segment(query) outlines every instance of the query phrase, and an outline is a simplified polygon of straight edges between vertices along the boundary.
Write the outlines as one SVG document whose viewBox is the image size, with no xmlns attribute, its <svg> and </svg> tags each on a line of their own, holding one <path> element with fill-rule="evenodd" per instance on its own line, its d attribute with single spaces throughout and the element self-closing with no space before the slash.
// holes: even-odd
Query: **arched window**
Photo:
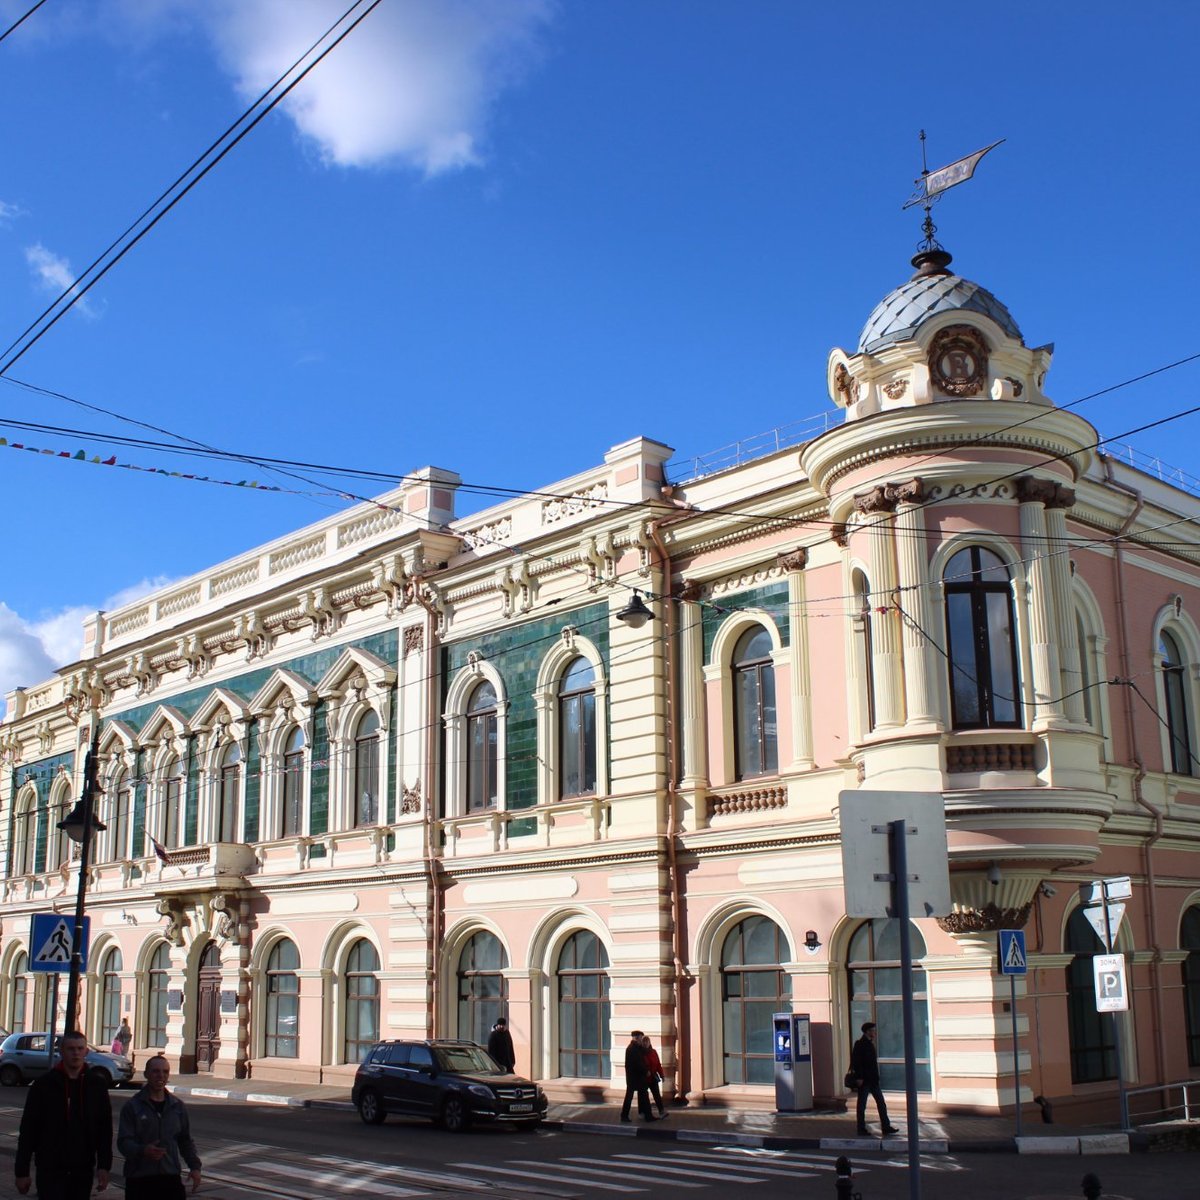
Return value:
<svg viewBox="0 0 1200 1200">
<path fill-rule="evenodd" d="M 39 807 L 37 793 L 31 788 L 20 799 L 14 830 L 15 836 L 13 870 L 15 875 L 31 874 L 36 870 L 36 861 Z"/>
<path fill-rule="evenodd" d="M 610 1015 L 608 957 L 603 943 L 591 931 L 581 930 L 570 936 L 560 953 L 557 967 L 558 1003 L 559 1074 L 566 1077 L 608 1078 L 610 1073 Z"/>
<path fill-rule="evenodd" d="M 132 780 L 129 771 L 122 771 L 113 785 L 114 790 L 109 837 L 110 860 L 121 861 L 129 856 L 130 819 L 132 806 Z"/>
<path fill-rule="evenodd" d="M 859 674 L 863 691 L 865 724 L 864 732 L 871 732 L 876 724 L 875 689 L 873 650 L 872 611 L 869 580 L 860 570 L 854 574 L 854 590 L 856 602 L 859 639 L 856 647 L 859 658 Z"/>
<path fill-rule="evenodd" d="M 103 958 L 101 970 L 101 992 L 99 1044 L 106 1049 L 113 1042 L 120 1024 L 122 1012 L 121 984 L 122 958 L 119 948 L 112 947 Z"/>
<path fill-rule="evenodd" d="M 596 790 L 596 717 L 595 672 L 591 664 L 583 657 L 577 657 L 568 666 L 562 677 L 559 687 L 560 793 L 562 799 L 594 794 Z"/>
<path fill-rule="evenodd" d="M 1165 630 L 1160 633 L 1159 649 L 1162 670 L 1166 720 L 1169 748 L 1169 769 L 1175 773 L 1192 775 L 1192 758 L 1190 728 L 1190 715 L 1187 697 L 1187 681 L 1185 661 L 1178 642 L 1172 634 Z"/>
<path fill-rule="evenodd" d="M 9 1014 L 9 1024 L 10 1032 L 27 1032 L 32 977 L 28 969 L 28 955 L 22 950 L 15 957 L 12 965 L 11 988 L 11 1010 Z"/>
<path fill-rule="evenodd" d="M 163 942 L 156 949 L 151 959 L 147 974 L 146 996 L 147 1000 L 144 1045 L 152 1049 L 165 1049 L 167 1041 L 167 1019 L 170 954 L 168 943 Z"/>
<path fill-rule="evenodd" d="M 299 982 L 297 972 L 300 964 L 297 949 L 292 941 L 284 939 L 276 943 L 269 954 L 266 973 L 266 993 L 265 1055 L 269 1057 L 298 1058 Z"/>
<path fill-rule="evenodd" d="M 377 820 L 377 795 L 379 783 L 379 737 L 380 721 L 376 712 L 370 708 L 360 719 L 356 727 L 354 747 L 354 763 L 352 797 L 353 809 L 353 827 L 358 828 L 373 825 Z"/>
<path fill-rule="evenodd" d="M 220 843 L 232 843 L 240 840 L 241 820 L 240 806 L 241 786 L 241 749 L 236 741 L 230 743 L 223 754 L 219 780 L 217 835 Z"/>
<path fill-rule="evenodd" d="M 63 784 L 56 789 L 49 804 L 46 825 L 46 838 L 45 867 L 47 871 L 55 870 L 67 860 L 70 839 L 58 826 L 59 822 L 67 817 L 72 808 L 69 787 Z"/>
<path fill-rule="evenodd" d="M 900 955 L 900 926 L 898 920 L 881 918 L 866 922 L 857 928 L 850 941 L 847 967 L 850 1008 L 850 1041 L 857 1040 L 863 1022 L 874 1021 L 878 1028 L 876 1048 L 880 1067 L 881 1085 L 884 1090 L 903 1091 L 905 1086 L 902 993 Z M 930 1032 L 926 973 L 917 960 L 926 954 L 925 941 L 916 926 L 911 925 L 910 937 L 913 960 L 914 1036 L 917 1088 L 922 1091 L 931 1091 Z"/>
<path fill-rule="evenodd" d="M 1093 695 L 1094 675 L 1094 666 L 1092 660 L 1091 640 L 1088 635 L 1088 626 L 1081 611 L 1077 608 L 1075 613 L 1077 642 L 1080 666 L 1080 674 L 1079 685 L 1081 689 L 1081 700 L 1085 719 L 1089 725 L 1099 730 L 1099 723 L 1095 716 L 1098 711 L 1098 697 Z"/>
<path fill-rule="evenodd" d="M 173 849 L 181 845 L 182 814 L 185 792 L 185 770 L 183 762 L 177 757 L 171 759 L 164 772 L 163 811 L 161 819 L 162 843 L 165 848 Z"/>
<path fill-rule="evenodd" d="M 458 1036 L 486 1046 L 489 1031 L 498 1017 L 506 1014 L 506 981 L 502 972 L 509 965 L 501 942 L 491 932 L 481 931 L 471 937 L 460 955 L 458 971 Z"/>
<path fill-rule="evenodd" d="M 1181 949 L 1187 951 L 1187 956 L 1182 964 L 1189 1065 L 1194 1066 L 1200 1065 L 1200 905 L 1194 905 L 1184 913 L 1181 930 Z"/>
<path fill-rule="evenodd" d="M 278 837 L 283 838 L 298 836 L 302 831 L 302 813 L 304 781 L 304 757 L 305 743 L 303 731 L 298 726 L 289 733 L 284 750 L 282 788 Z"/>
<path fill-rule="evenodd" d="M 768 1084 L 773 1081 L 773 1014 L 791 1006 L 790 986 L 780 964 L 790 957 L 787 941 L 778 925 L 766 917 L 752 916 L 740 921 L 725 937 L 721 957 L 722 1019 L 724 1050 L 724 1079 L 726 1083 Z"/>
<path fill-rule="evenodd" d="M 957 552 L 947 563 L 943 576 L 945 598 L 953 725 L 956 729 L 1016 727 L 1020 725 L 1017 656 L 1011 582 L 1007 568 L 995 553 L 974 545 Z"/>
<path fill-rule="evenodd" d="M 1077 1084 L 1113 1079 L 1117 1077 L 1117 1060 L 1113 1022 L 1108 1015 L 1097 1012 L 1093 962 L 1094 955 L 1102 950 L 1100 941 L 1089 923 L 1082 908 L 1076 908 L 1069 918 L 1066 937 L 1066 950 L 1075 956 L 1067 968 L 1069 1035 L 1072 1080 Z"/>
<path fill-rule="evenodd" d="M 479 683 L 472 692 L 467 711 L 467 787 L 468 811 L 478 811 L 495 807 L 498 799 L 498 706 L 496 692 L 491 683 L 485 680 Z"/>
<path fill-rule="evenodd" d="M 344 974 L 345 1032 L 343 1047 L 343 1061 L 347 1063 L 361 1062 L 366 1053 L 379 1038 L 380 998 L 379 982 L 376 973 L 379 969 L 379 957 L 373 945 L 365 939 L 359 939 L 350 949 Z"/>
<path fill-rule="evenodd" d="M 778 769 L 777 729 L 774 667 L 771 656 L 772 645 L 769 633 L 760 626 L 749 630 L 741 636 L 734 650 L 732 661 L 735 727 L 735 756 L 738 779 L 776 773 Z"/>
</svg>

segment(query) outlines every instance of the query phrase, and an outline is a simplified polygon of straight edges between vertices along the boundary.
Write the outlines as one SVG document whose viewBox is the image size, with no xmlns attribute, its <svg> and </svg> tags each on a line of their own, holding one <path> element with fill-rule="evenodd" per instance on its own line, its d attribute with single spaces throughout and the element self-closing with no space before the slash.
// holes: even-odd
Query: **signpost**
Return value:
<svg viewBox="0 0 1200 1200">
<path fill-rule="evenodd" d="M 61 914 L 52 911 L 32 914 L 29 967 L 32 972 L 53 973 L 54 978 L 46 1048 L 48 1069 L 53 1065 L 57 1023 L 59 984 L 62 975 L 71 971 L 73 923 Z M 90 937 L 90 918 L 84 915 L 81 942 L 81 961 L 85 968 Z"/>
<path fill-rule="evenodd" d="M 947 915 L 951 910 L 944 804 L 941 793 L 917 792 L 844 791 L 838 795 L 846 915 L 895 918 L 899 926 L 910 1200 L 920 1200 L 919 1118 L 917 1100 L 910 913 L 925 917 Z"/>
<path fill-rule="evenodd" d="M 1012 1035 L 1016 1138 L 1022 1137 L 1021 1091 L 1018 1050 L 1018 1032 L 1016 994 L 1016 980 L 1018 976 L 1025 976 L 1027 972 L 1027 961 L 1024 932 L 1019 930 L 999 930 L 998 935 L 998 960 L 1001 974 L 1010 977 L 1010 1008 Z"/>
</svg>

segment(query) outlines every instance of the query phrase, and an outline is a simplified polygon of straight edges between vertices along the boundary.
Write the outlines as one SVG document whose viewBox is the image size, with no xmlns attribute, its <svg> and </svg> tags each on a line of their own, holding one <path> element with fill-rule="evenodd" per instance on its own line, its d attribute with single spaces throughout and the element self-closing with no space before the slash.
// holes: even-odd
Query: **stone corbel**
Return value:
<svg viewBox="0 0 1200 1200">
<path fill-rule="evenodd" d="M 860 514 L 867 515 L 893 512 L 898 501 L 891 490 L 891 485 L 878 485 L 867 492 L 856 494 L 853 499 L 855 511 Z"/>
<path fill-rule="evenodd" d="M 613 581 L 616 574 L 616 554 L 613 547 L 611 533 L 606 533 L 598 537 L 587 537 L 580 543 L 580 555 L 588 570 L 588 589 L 595 590 L 604 583 Z"/>
<path fill-rule="evenodd" d="M 807 566 L 808 558 L 808 551 L 806 547 L 801 546 L 792 551 L 780 554 L 778 559 L 780 567 L 785 571 L 801 571 Z"/>
<path fill-rule="evenodd" d="M 638 573 L 644 576 L 649 576 L 655 552 L 654 542 L 650 535 L 650 520 L 641 520 L 630 526 L 628 533 L 629 543 L 639 549 L 640 561 Z"/>
<path fill-rule="evenodd" d="M 246 643 L 246 661 L 252 661 L 265 656 L 270 648 L 270 638 L 257 611 L 253 610 L 238 618 L 238 629 L 240 636 Z"/>
<path fill-rule="evenodd" d="M 327 590 L 323 587 L 318 587 L 304 594 L 301 603 L 302 614 L 312 623 L 311 640 L 315 641 L 325 636 L 329 636 L 337 630 L 337 614 L 333 606 Z"/>
<path fill-rule="evenodd" d="M 240 923 L 239 918 L 239 903 L 224 893 L 213 893 L 209 902 L 213 918 L 213 930 L 217 938 L 235 945 L 239 944 Z"/>
<path fill-rule="evenodd" d="M 1028 475 L 1018 477 L 1015 481 L 1016 487 L 1016 496 L 1019 503 L 1041 503 L 1047 506 L 1052 505 L 1056 498 L 1058 490 L 1061 485 L 1052 480 L 1041 479 Z M 1064 489 L 1070 493 L 1072 489 Z"/>
<path fill-rule="evenodd" d="M 166 920 L 163 932 L 166 939 L 171 945 L 178 947 L 182 946 L 184 941 L 183 930 L 188 920 L 181 900 L 177 898 L 165 898 L 158 901 L 155 911 Z"/>
</svg>

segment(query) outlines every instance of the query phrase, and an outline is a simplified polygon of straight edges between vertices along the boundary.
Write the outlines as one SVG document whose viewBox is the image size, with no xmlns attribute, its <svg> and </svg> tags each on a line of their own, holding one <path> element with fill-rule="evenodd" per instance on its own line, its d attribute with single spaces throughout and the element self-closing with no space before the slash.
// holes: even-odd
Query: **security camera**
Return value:
<svg viewBox="0 0 1200 1200">
<path fill-rule="evenodd" d="M 992 862 L 989 866 L 987 872 L 987 881 L 993 886 L 999 886 L 1001 879 L 1001 874 L 999 866 L 996 862 Z"/>
<path fill-rule="evenodd" d="M 1039 890 L 1042 896 L 1047 898 L 1051 898 L 1057 895 L 1057 889 L 1044 881 L 1039 884 Z"/>
</svg>

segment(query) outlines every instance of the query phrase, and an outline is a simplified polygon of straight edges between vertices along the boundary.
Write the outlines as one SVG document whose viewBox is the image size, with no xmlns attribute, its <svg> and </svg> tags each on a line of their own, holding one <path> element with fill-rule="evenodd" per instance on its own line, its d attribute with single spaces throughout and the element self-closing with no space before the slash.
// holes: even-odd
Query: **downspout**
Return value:
<svg viewBox="0 0 1200 1200">
<path fill-rule="evenodd" d="M 1164 1081 L 1167 1052 L 1165 1037 L 1161 972 L 1162 954 L 1158 932 L 1157 891 L 1152 852 L 1154 846 L 1163 834 L 1164 820 L 1162 811 L 1144 798 L 1142 785 L 1147 773 L 1140 751 L 1135 718 L 1131 698 L 1127 693 L 1125 709 L 1131 757 L 1136 768 L 1133 780 L 1133 797 L 1136 803 L 1151 816 L 1155 827 L 1152 835 L 1143 842 L 1143 855 L 1148 894 L 1147 910 L 1152 953 L 1152 972 L 1157 1028 L 1156 1050 L 1158 1079 Z M 1133 497 L 1134 505 L 1114 537 L 1114 581 L 1119 620 L 1121 679 L 1131 679 L 1127 604 L 1124 583 L 1124 538 L 1144 509 L 1144 498 L 1140 490 L 1116 480 L 1112 467 L 1112 459 L 1101 455 L 1107 486 Z"/>
<path fill-rule="evenodd" d="M 440 856 L 435 851 L 436 759 L 441 698 L 436 694 L 439 614 L 422 590 L 427 576 L 417 575 L 407 583 L 405 589 L 408 598 L 420 605 L 427 615 L 426 628 L 425 690 L 426 694 L 426 774 L 424 857 L 428 895 L 428 937 L 431 968 L 430 987 L 430 1002 L 426 1016 L 427 1037 L 437 1037 L 437 1016 L 440 1000 L 439 976 L 436 954 L 442 943 L 443 903 Z"/>
<path fill-rule="evenodd" d="M 686 971 L 681 877 L 677 848 L 679 822 L 678 765 L 678 735 L 676 717 L 678 710 L 677 687 L 673 649 L 676 635 L 676 602 L 671 592 L 671 559 L 660 532 L 664 526 L 688 519 L 692 515 L 690 511 L 679 515 L 652 519 L 648 525 L 648 533 L 655 548 L 664 583 L 664 647 L 667 706 L 666 720 L 668 821 L 666 835 L 669 875 L 669 895 L 672 921 L 673 987 L 676 1045 L 677 1099 L 685 1103 L 690 1090 L 689 1006 L 686 991 L 692 982 Z M 672 501 L 674 488 L 664 484 L 663 495 Z"/>
</svg>

